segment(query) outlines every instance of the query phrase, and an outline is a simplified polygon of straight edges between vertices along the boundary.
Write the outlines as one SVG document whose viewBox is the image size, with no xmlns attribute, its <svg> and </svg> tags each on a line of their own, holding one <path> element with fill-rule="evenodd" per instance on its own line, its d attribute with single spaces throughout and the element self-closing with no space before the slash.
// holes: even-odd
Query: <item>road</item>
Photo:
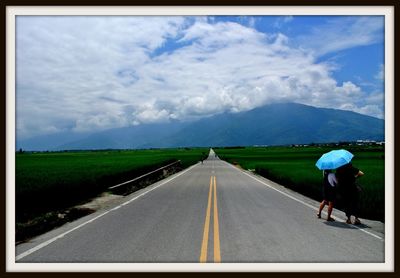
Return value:
<svg viewBox="0 0 400 278">
<path fill-rule="evenodd" d="M 16 247 L 16 262 L 133 262 L 137 263 L 158 262 L 224 263 L 229 262 L 299 262 L 384 262 L 384 236 L 368 230 L 345 224 L 341 221 L 330 222 L 316 218 L 317 207 L 298 194 L 294 194 L 262 178 L 237 168 L 217 158 L 212 150 L 208 159 L 153 185 L 129 195 L 119 204 L 85 217 Z"/>
</svg>

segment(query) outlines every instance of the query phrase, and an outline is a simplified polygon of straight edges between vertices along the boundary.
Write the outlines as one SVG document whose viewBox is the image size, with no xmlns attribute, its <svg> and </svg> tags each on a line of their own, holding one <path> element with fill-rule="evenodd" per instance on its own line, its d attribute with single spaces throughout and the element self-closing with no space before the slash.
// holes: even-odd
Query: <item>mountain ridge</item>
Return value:
<svg viewBox="0 0 400 278">
<path fill-rule="evenodd" d="M 384 120 L 348 111 L 329 108 L 321 108 L 295 103 L 278 103 L 263 106 L 247 111 L 235 113 L 226 112 L 192 122 L 179 122 L 151 124 L 111 129 L 100 132 L 93 133 L 77 140 L 73 140 L 54 146 L 56 144 L 48 144 L 48 150 L 95 149 L 128 149 L 151 148 L 226 146 L 263 145 L 277 145 L 323 143 L 345 141 L 367 140 L 384 141 Z M 29 150 L 29 140 L 18 142 L 17 147 Z M 40 147 L 43 151 L 43 143 Z"/>
</svg>

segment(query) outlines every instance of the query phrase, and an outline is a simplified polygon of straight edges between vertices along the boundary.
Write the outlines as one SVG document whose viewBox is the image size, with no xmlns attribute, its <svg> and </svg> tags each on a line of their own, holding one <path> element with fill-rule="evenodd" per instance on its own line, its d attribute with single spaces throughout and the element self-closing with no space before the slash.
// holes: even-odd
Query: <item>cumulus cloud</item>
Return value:
<svg viewBox="0 0 400 278">
<path fill-rule="evenodd" d="M 191 120 L 227 111 L 236 112 L 248 110 L 268 103 L 287 101 L 332 108 L 347 109 L 372 115 L 382 115 L 382 98 L 367 95 L 352 82 L 337 83 L 331 76 L 332 67 L 328 63 L 316 62 L 314 55 L 306 50 L 290 46 L 290 38 L 280 33 L 261 33 L 250 26 L 231 22 L 220 22 L 201 17 L 134 17 L 17 17 L 17 131 L 19 136 L 26 137 L 40 134 L 70 130 L 81 132 L 155 122 L 166 122 L 172 120 Z"/>
</svg>

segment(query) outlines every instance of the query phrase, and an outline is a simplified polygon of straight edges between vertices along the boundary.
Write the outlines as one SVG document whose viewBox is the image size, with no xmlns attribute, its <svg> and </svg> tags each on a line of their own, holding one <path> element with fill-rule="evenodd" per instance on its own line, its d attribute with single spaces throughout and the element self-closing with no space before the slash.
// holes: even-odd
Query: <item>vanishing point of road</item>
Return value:
<svg viewBox="0 0 400 278">
<path fill-rule="evenodd" d="M 299 263 L 316 262 L 384 262 L 384 236 L 339 221 L 329 222 L 316 217 L 316 207 L 265 179 L 237 168 L 219 159 L 211 149 L 208 159 L 176 174 L 123 198 L 121 202 L 112 207 L 108 207 L 20 245 L 16 246 L 16 262 L 39 262 L 43 263 L 64 262 L 100 262 L 159 263 L 182 262 L 199 263 L 240 262 L 244 263 L 295 262 Z"/>
</svg>

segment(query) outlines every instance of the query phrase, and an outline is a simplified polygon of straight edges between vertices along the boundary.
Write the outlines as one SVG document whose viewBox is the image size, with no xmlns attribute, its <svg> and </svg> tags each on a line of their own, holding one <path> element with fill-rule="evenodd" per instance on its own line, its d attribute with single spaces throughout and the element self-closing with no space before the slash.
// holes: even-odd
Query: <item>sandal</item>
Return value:
<svg viewBox="0 0 400 278">
<path fill-rule="evenodd" d="M 346 222 L 348 224 L 352 224 L 350 219 L 347 219 Z"/>
<path fill-rule="evenodd" d="M 354 224 L 355 225 L 360 225 L 361 223 L 361 221 L 359 219 L 355 219 Z"/>
<path fill-rule="evenodd" d="M 327 222 L 328 221 L 332 222 L 335 221 L 335 219 L 331 217 L 327 218 Z"/>
<path fill-rule="evenodd" d="M 319 214 L 321 213 L 317 214 L 317 218 L 321 219 L 319 218 L 321 218 L 321 214 Z"/>
</svg>

